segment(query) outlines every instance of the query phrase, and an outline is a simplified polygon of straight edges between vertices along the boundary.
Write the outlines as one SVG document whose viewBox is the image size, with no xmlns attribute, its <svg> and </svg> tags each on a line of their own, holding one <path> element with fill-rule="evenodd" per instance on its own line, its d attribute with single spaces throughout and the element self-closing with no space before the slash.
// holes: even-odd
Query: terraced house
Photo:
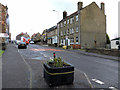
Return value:
<svg viewBox="0 0 120 90">
<path fill-rule="evenodd" d="M 67 13 L 65 10 L 63 13 L 63 18 L 60 22 L 59 21 L 57 25 L 58 33 L 58 44 L 60 45 L 64 45 L 71 46 L 76 45 L 81 46 L 76 48 L 79 48 L 81 47 L 86 48 L 86 47 L 93 48 L 98 47 L 102 48 L 100 47 L 105 47 L 106 43 L 106 16 L 104 12 L 104 3 L 101 3 L 101 7 L 99 9 L 99 6 L 94 2 L 93 2 L 87 6 L 83 8 L 83 2 L 78 2 L 77 5 L 77 11 L 68 16 L 67 17 Z"/>
<path fill-rule="evenodd" d="M 47 44 L 52 45 L 57 45 L 57 26 L 54 26 L 48 29 L 47 30 Z"/>
</svg>

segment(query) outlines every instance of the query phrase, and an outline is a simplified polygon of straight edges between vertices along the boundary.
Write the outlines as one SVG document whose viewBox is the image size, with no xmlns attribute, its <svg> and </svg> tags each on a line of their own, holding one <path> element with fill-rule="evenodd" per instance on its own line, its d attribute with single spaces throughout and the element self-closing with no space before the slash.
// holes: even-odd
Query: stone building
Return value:
<svg viewBox="0 0 120 90">
<path fill-rule="evenodd" d="M 101 3 L 101 7 L 99 8 L 97 4 L 94 2 L 93 2 L 87 6 L 83 8 L 83 4 L 82 2 L 78 2 L 77 5 L 77 11 L 68 16 L 67 17 L 67 13 L 65 10 L 63 13 L 63 18 L 60 22 L 59 21 L 57 25 L 58 31 L 58 38 L 59 36 L 58 41 L 59 45 L 68 45 L 66 46 L 79 45 L 80 47 L 87 48 L 98 48 L 96 47 L 104 48 L 106 44 L 106 16 L 104 10 L 104 3 Z"/>
<path fill-rule="evenodd" d="M 36 43 L 41 41 L 41 35 L 38 31 L 38 33 L 34 34 L 31 36 L 31 40 L 35 42 Z"/>
<path fill-rule="evenodd" d="M 21 40 L 21 37 L 31 38 L 30 37 L 27 33 L 22 33 L 24 32 L 21 33 L 16 36 L 16 40 Z"/>
<path fill-rule="evenodd" d="M 41 39 L 41 44 L 47 44 L 47 29 L 46 29 L 42 32 Z"/>
<path fill-rule="evenodd" d="M 48 29 L 47 30 L 47 44 L 49 44 L 50 46 L 50 44 L 54 45 L 57 44 L 57 26 L 54 26 Z"/>
</svg>

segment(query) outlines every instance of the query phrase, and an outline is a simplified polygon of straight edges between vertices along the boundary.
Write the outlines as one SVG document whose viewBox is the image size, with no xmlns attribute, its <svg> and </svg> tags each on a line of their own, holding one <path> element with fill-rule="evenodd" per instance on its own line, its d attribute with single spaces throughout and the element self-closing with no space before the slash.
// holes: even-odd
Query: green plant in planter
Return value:
<svg viewBox="0 0 120 90">
<path fill-rule="evenodd" d="M 49 86 L 53 86 L 62 85 L 69 84 L 73 83 L 74 79 L 74 66 L 69 63 L 65 62 L 61 59 L 61 57 L 56 58 L 55 56 L 54 59 L 51 59 L 47 61 L 48 62 L 43 64 L 44 68 L 44 77 Z"/>
<path fill-rule="evenodd" d="M 62 62 L 61 57 L 58 57 L 57 60 L 57 62 L 55 66 L 58 67 L 63 67 L 63 60 Z"/>
<path fill-rule="evenodd" d="M 47 61 L 47 64 L 53 64 L 53 60 L 51 59 Z"/>
<path fill-rule="evenodd" d="M 47 64 L 51 66 L 58 67 L 62 67 L 66 65 L 69 65 L 63 61 L 62 61 L 61 57 L 59 57 L 57 58 L 51 59 L 47 61 Z"/>
</svg>

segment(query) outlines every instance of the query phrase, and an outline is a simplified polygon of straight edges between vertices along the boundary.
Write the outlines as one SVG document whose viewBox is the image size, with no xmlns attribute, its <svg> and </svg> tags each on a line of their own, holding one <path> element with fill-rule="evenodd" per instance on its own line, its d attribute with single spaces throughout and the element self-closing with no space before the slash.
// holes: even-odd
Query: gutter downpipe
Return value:
<svg viewBox="0 0 120 90">
<path fill-rule="evenodd" d="M 78 20 L 79 26 L 79 39 L 78 37 L 79 41 L 79 46 L 80 44 L 80 10 L 78 10 L 78 18 L 79 22 Z"/>
</svg>

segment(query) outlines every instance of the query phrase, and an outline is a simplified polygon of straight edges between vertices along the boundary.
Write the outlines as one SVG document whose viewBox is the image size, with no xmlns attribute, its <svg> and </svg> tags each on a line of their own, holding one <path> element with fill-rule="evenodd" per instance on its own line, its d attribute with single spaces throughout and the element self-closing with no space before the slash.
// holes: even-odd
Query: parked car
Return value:
<svg viewBox="0 0 120 90">
<path fill-rule="evenodd" d="M 18 49 L 22 48 L 26 49 L 27 47 L 26 43 L 22 41 L 20 43 L 19 41 L 18 48 Z"/>
<path fill-rule="evenodd" d="M 30 41 L 30 44 L 34 44 L 34 41 Z"/>
<path fill-rule="evenodd" d="M 17 40 L 15 42 L 17 46 L 21 41 L 19 40 Z"/>
</svg>

